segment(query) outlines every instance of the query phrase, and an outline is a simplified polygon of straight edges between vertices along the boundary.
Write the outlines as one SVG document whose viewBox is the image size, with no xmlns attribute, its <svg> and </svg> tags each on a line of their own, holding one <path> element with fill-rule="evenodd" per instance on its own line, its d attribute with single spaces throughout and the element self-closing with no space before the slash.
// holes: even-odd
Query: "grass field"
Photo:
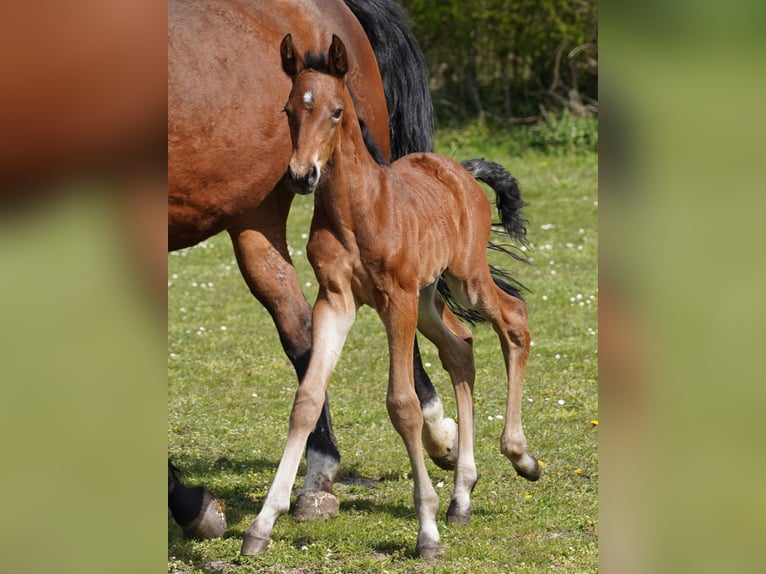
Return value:
<svg viewBox="0 0 766 574">
<path fill-rule="evenodd" d="M 523 419 L 530 450 L 544 464 L 542 480 L 532 484 L 518 477 L 498 450 L 505 396 L 504 371 L 498 340 L 488 325 L 474 327 L 477 376 L 475 395 L 477 465 L 481 476 L 473 494 L 473 518 L 467 527 L 448 527 L 445 518 L 453 477 L 428 461 L 429 473 L 441 500 L 439 519 L 444 556 L 425 562 L 413 557 L 417 530 L 409 465 L 404 448 L 386 414 L 387 352 L 383 328 L 372 309 L 362 308 L 330 385 L 333 421 L 342 457 L 336 492 L 341 501 L 341 515 L 328 521 L 301 524 L 284 515 L 276 524 L 270 549 L 259 557 L 238 557 L 242 534 L 259 510 L 281 457 L 296 380 L 267 313 L 252 299 L 238 271 L 227 236 L 222 235 L 168 257 L 169 455 L 186 472 L 185 483 L 204 483 L 226 502 L 229 528 L 223 539 L 205 542 L 185 541 L 180 529 L 168 518 L 168 572 L 273 572 L 596 572 L 598 551 L 597 252 L 597 156 L 593 153 L 512 156 L 500 137 L 487 144 L 458 132 L 441 132 L 437 139 L 439 151 L 459 159 L 482 157 L 503 163 L 518 179 L 524 192 L 532 266 L 490 257 L 532 290 L 526 295 L 533 341 L 524 390 Z M 298 197 L 293 206 L 288 232 L 294 260 L 309 300 L 313 301 L 317 286 L 304 254 L 313 198 Z M 448 416 L 455 416 L 454 399 L 446 373 L 440 369 L 434 348 L 421 338 L 421 347 L 431 375 L 444 400 Z"/>
</svg>

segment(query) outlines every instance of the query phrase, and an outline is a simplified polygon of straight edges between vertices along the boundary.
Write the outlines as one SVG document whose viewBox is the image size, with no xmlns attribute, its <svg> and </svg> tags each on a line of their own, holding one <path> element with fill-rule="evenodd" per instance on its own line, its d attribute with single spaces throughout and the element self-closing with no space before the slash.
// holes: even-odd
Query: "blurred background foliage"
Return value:
<svg viewBox="0 0 766 574">
<path fill-rule="evenodd" d="M 470 2 L 460 0 L 402 0 L 402 4 L 411 16 L 413 28 L 428 61 L 438 127 L 458 127 L 479 118 L 495 122 L 520 124 L 540 122 L 551 125 L 552 133 L 539 137 L 541 145 L 553 144 L 562 134 L 571 132 L 578 118 L 597 118 L 598 112 L 598 0 L 477 0 Z"/>
</svg>

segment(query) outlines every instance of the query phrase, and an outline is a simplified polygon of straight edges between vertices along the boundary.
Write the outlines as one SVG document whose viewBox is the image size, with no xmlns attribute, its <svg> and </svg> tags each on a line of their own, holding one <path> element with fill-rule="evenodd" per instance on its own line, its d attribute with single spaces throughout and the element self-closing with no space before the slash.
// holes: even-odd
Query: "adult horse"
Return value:
<svg viewBox="0 0 766 574">
<path fill-rule="evenodd" d="M 322 55 L 310 49 L 328 45 L 333 33 L 342 33 L 350 52 L 348 82 L 356 98 L 358 112 L 384 156 L 394 159 L 411 152 L 430 150 L 432 130 L 431 105 L 424 60 L 399 7 L 390 0 L 194 0 L 168 0 L 168 244 L 170 251 L 190 246 L 224 230 L 230 235 L 240 270 L 253 295 L 264 305 L 273 318 L 283 347 L 300 381 L 306 372 L 311 348 L 311 309 L 300 288 L 287 248 L 285 226 L 293 195 L 283 179 L 291 153 L 290 138 L 282 110 L 291 83 L 282 71 L 279 55 L 273 48 L 289 29 L 300 54 L 321 67 Z M 296 505 L 296 515 L 302 519 L 337 514 L 338 502 L 331 489 L 340 461 L 331 427 L 329 406 L 326 399 L 318 422 L 306 445 L 307 474 Z M 444 419 L 441 401 L 421 365 L 416 341 L 414 349 L 416 387 L 426 423 L 423 437 L 431 459 L 444 468 L 454 467 L 456 429 L 453 419 Z M 190 491 L 181 485 L 169 464 L 169 500 L 173 514 L 189 535 L 206 538 L 222 534 L 224 525 L 220 511 L 204 488 Z"/>
</svg>

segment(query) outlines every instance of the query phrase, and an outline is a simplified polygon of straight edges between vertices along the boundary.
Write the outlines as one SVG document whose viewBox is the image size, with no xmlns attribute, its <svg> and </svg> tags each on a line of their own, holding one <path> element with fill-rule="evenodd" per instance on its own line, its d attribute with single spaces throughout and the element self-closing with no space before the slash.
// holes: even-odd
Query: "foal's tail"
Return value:
<svg viewBox="0 0 766 574">
<path fill-rule="evenodd" d="M 506 233 L 513 239 L 523 244 L 527 244 L 526 235 L 526 227 L 527 221 L 523 219 L 521 211 L 526 204 L 522 198 L 518 183 L 511 173 L 498 163 L 487 161 L 483 159 L 471 159 L 461 163 L 475 179 L 482 181 L 496 191 L 496 204 L 501 220 L 501 224 Z M 517 258 L 521 256 L 514 254 Z"/>
<path fill-rule="evenodd" d="M 523 245 L 527 244 L 526 233 L 526 221 L 522 216 L 522 208 L 526 205 L 521 196 L 521 192 L 515 177 L 500 164 L 482 159 L 463 160 L 462 164 L 473 177 L 489 185 L 496 192 L 496 205 L 501 220 L 499 224 L 507 235 Z M 524 285 L 500 268 L 490 265 L 490 271 L 496 285 L 507 293 L 522 300 L 521 291 L 530 291 Z M 448 289 L 445 283 L 441 278 L 438 285 L 439 294 L 456 315 L 472 323 L 483 322 L 484 318 L 477 313 L 460 306 Z M 507 254 L 520 261 L 528 263 L 528 259 L 515 247 L 489 242 L 488 249 Z"/>
</svg>

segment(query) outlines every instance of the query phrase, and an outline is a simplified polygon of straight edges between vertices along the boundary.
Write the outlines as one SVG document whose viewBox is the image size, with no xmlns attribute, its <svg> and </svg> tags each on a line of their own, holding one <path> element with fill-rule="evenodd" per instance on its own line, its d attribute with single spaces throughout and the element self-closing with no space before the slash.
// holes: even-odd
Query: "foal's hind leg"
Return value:
<svg viewBox="0 0 766 574">
<path fill-rule="evenodd" d="M 299 381 L 304 378 L 311 350 L 311 308 L 300 288 L 296 273 L 287 251 L 285 231 L 285 223 L 290 201 L 290 193 L 271 193 L 259 208 L 248 214 L 229 230 L 241 272 L 252 292 L 270 313 L 276 325 L 283 348 L 294 367 Z M 315 428 L 308 439 L 306 453 L 307 467 L 306 478 L 294 512 L 298 519 L 326 518 L 338 514 L 339 503 L 333 492 L 332 485 L 338 471 L 340 458 L 335 437 L 331 427 L 329 404 L 325 399 L 320 417 Z"/>
<path fill-rule="evenodd" d="M 505 424 L 501 438 L 501 451 L 512 463 L 517 473 L 531 481 L 537 480 L 540 475 L 540 468 L 536 459 L 527 453 L 527 444 L 521 421 L 521 404 L 524 373 L 530 349 L 530 334 L 528 329 L 526 306 L 522 300 L 505 292 L 495 284 L 488 270 L 480 275 L 465 272 L 447 277 L 451 290 L 460 297 L 463 303 L 481 313 L 492 325 L 499 337 L 506 365 L 508 390 L 507 394 Z M 474 277 L 467 281 L 461 281 L 457 277 Z"/>
<path fill-rule="evenodd" d="M 470 497 L 478 478 L 474 457 L 474 430 L 473 391 L 475 376 L 472 346 L 472 333 L 443 303 L 440 298 L 435 298 L 435 290 L 432 286 L 421 291 L 418 322 L 418 329 L 437 346 L 443 367 L 448 371 L 456 395 L 459 425 L 458 430 L 458 443 L 453 495 L 447 514 L 448 521 L 452 524 L 467 524 L 471 516 Z"/>
<path fill-rule="evenodd" d="M 521 418 L 522 391 L 525 369 L 530 350 L 530 335 L 527 322 L 527 309 L 523 301 L 504 292 L 493 283 L 496 303 L 495 312 L 488 312 L 488 317 L 499 337 L 506 364 L 508 379 L 508 391 L 506 405 L 505 425 L 501 437 L 501 452 L 509 458 L 518 474 L 531 481 L 536 481 L 540 476 L 540 468 L 537 460 L 527 452 L 527 443 L 524 433 Z"/>
</svg>

